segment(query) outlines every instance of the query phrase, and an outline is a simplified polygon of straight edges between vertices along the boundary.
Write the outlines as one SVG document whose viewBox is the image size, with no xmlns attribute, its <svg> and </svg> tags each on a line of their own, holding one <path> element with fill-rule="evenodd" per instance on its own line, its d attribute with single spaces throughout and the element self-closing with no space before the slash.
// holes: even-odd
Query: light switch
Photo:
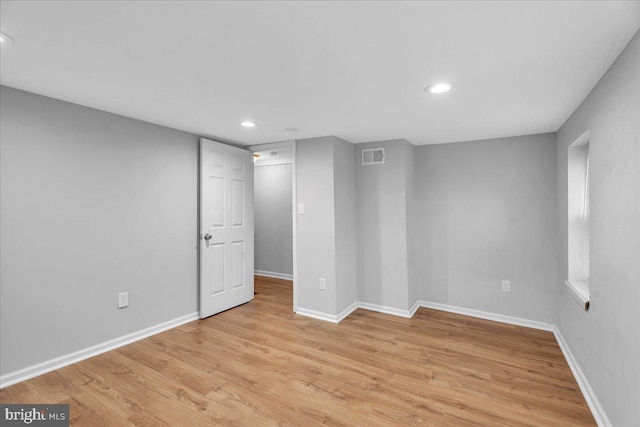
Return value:
<svg viewBox="0 0 640 427">
<path fill-rule="evenodd" d="M 511 292 L 511 282 L 508 280 L 502 280 L 502 292 Z"/>
<path fill-rule="evenodd" d="M 303 203 L 299 203 L 298 206 L 298 215 L 304 215 L 304 205 Z"/>
</svg>

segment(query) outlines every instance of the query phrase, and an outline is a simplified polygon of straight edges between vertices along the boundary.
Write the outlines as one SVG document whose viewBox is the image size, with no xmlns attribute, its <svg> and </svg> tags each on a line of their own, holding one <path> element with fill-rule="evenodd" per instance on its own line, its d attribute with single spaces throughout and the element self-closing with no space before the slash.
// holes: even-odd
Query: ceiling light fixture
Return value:
<svg viewBox="0 0 640 427">
<path fill-rule="evenodd" d="M 7 34 L 3 32 L 0 32 L 0 43 L 2 47 L 12 45 L 16 42 L 15 41 L 12 37 Z"/>
<path fill-rule="evenodd" d="M 252 128 L 256 126 L 256 124 L 254 122 L 250 121 L 242 121 L 241 124 L 243 127 Z"/>
<path fill-rule="evenodd" d="M 453 86 L 453 82 L 438 82 L 430 85 L 425 88 L 425 92 L 428 92 L 434 94 L 439 94 L 444 93 L 450 91 Z"/>
</svg>

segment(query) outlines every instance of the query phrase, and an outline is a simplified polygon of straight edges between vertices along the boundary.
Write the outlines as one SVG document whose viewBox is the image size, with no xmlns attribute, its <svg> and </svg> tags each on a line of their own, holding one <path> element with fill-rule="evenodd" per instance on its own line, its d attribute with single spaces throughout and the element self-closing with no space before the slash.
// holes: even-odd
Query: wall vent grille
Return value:
<svg viewBox="0 0 640 427">
<path fill-rule="evenodd" d="M 362 165 L 375 165 L 384 164 L 385 156 L 384 148 L 376 148 L 372 149 L 362 149 Z"/>
</svg>

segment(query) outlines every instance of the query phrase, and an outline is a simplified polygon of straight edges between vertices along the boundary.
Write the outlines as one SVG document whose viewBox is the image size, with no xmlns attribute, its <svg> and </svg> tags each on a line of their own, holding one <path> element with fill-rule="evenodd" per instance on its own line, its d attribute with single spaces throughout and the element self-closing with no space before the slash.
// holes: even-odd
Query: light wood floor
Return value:
<svg viewBox="0 0 640 427">
<path fill-rule="evenodd" d="M 519 327 L 421 308 L 411 320 L 359 309 L 337 325 L 292 314 L 292 282 L 256 277 L 256 297 L 253 302 L 201 321 L 196 321 L 79 363 L 1 390 L 0 403 L 69 403 L 72 424 L 84 426 L 117 425 L 152 425 L 193 426 L 223 424 L 263 426 L 277 424 L 308 426 L 320 424 L 370 426 L 409 425 L 448 426 L 582 426 L 596 425 L 552 333 Z"/>
</svg>

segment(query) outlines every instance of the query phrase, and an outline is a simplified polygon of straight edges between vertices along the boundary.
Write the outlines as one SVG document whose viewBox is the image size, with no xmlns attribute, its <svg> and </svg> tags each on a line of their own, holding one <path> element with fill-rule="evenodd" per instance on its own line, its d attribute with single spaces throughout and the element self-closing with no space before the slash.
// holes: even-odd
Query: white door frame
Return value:
<svg viewBox="0 0 640 427">
<path fill-rule="evenodd" d="M 292 207 L 292 232 L 293 240 L 292 244 L 293 260 L 293 311 L 297 312 L 298 307 L 297 300 L 297 228 L 297 212 L 296 169 L 296 140 L 288 140 L 290 141 L 285 141 L 251 146 L 247 147 L 252 153 L 272 149 L 290 147 L 292 148 Z"/>
</svg>

